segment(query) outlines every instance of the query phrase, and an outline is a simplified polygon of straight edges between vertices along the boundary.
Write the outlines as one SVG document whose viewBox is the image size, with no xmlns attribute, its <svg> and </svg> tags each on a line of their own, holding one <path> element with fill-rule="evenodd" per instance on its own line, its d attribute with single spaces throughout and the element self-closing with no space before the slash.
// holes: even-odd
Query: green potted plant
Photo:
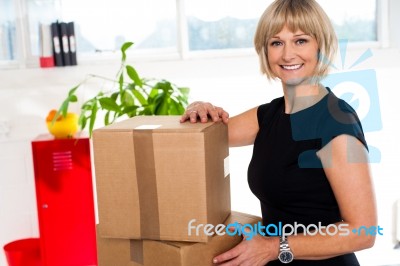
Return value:
<svg viewBox="0 0 400 266">
<path fill-rule="evenodd" d="M 178 115 L 183 114 L 188 103 L 189 88 L 183 87 L 179 87 L 169 81 L 162 79 L 155 79 L 141 78 L 134 67 L 126 62 L 127 57 L 126 52 L 133 44 L 132 42 L 126 42 L 121 47 L 121 51 L 122 55 L 120 68 L 117 73 L 115 80 L 100 76 L 91 74 L 84 80 L 70 90 L 67 96 L 52 119 L 52 124 L 61 117 L 67 117 L 69 104 L 79 101 L 76 93 L 77 89 L 90 78 L 99 78 L 111 81 L 116 85 L 111 89 L 106 92 L 101 89 L 96 96 L 85 101 L 82 105 L 78 121 L 79 127 L 82 130 L 88 127 L 89 135 L 91 136 L 99 111 L 105 112 L 104 119 L 104 125 L 108 125 L 114 122 L 121 116 L 133 117 L 139 115 Z"/>
</svg>

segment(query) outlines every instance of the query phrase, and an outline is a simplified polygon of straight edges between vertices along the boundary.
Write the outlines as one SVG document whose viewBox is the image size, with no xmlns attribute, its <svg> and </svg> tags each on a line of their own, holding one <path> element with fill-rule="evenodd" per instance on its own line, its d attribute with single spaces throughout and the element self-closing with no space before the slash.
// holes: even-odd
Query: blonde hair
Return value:
<svg viewBox="0 0 400 266">
<path fill-rule="evenodd" d="M 318 55 L 318 62 L 313 78 L 318 82 L 329 73 L 329 66 L 335 57 L 337 48 L 337 40 L 335 32 L 329 18 L 320 6 L 315 0 L 275 0 L 264 12 L 259 20 L 255 35 L 254 42 L 255 48 L 259 57 L 260 62 L 261 72 L 266 75 L 268 79 L 272 79 L 276 78 L 269 65 L 267 49 L 268 42 L 271 38 L 282 30 L 285 25 L 290 31 L 294 32 L 300 30 L 316 39 L 319 48 Z"/>
</svg>

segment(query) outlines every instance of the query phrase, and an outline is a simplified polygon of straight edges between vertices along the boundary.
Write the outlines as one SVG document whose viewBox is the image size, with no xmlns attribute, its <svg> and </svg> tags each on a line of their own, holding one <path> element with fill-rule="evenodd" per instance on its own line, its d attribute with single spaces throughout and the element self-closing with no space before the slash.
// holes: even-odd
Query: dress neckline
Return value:
<svg viewBox="0 0 400 266">
<path fill-rule="evenodd" d="M 286 98 L 282 97 L 282 103 L 283 103 L 281 107 L 281 114 L 286 117 L 290 117 L 292 115 L 297 115 L 310 110 L 317 108 L 321 103 L 325 102 L 325 101 L 332 92 L 329 87 L 324 87 L 327 89 L 328 93 L 325 95 L 318 101 L 312 105 L 308 107 L 298 111 L 294 113 L 286 113 L 284 109 L 285 109 L 285 99 Z"/>
</svg>

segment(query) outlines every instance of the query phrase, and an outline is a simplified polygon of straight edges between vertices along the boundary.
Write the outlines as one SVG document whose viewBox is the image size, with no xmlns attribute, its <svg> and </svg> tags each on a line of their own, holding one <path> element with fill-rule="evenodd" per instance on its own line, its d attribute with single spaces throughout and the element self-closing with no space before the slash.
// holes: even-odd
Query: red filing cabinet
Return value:
<svg viewBox="0 0 400 266">
<path fill-rule="evenodd" d="M 39 225 L 42 266 L 70 266 L 97 265 L 95 219 L 91 169 L 90 148 L 89 138 L 55 139 L 50 135 L 39 135 L 32 143 L 35 180 Z"/>
</svg>

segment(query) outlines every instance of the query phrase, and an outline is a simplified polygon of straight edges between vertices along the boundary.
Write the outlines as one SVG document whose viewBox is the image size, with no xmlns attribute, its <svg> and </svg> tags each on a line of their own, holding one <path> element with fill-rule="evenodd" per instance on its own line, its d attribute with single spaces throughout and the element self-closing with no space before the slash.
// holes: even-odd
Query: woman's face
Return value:
<svg viewBox="0 0 400 266">
<path fill-rule="evenodd" d="M 305 81 L 314 76 L 316 67 L 318 63 L 318 45 L 315 38 L 306 34 L 300 30 L 292 32 L 285 26 L 281 31 L 270 39 L 267 43 L 268 62 L 272 71 L 284 84 L 291 85 L 296 85 L 301 84 Z"/>
</svg>

